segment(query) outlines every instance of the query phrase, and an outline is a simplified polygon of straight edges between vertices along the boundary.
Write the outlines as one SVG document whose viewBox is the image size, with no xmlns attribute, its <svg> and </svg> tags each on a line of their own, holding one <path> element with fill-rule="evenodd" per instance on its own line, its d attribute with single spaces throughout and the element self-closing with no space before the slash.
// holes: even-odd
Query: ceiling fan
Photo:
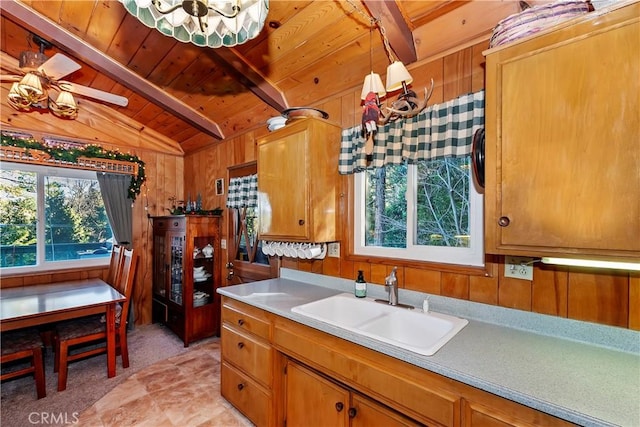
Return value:
<svg viewBox="0 0 640 427">
<path fill-rule="evenodd" d="M 11 106 L 22 111 L 30 111 L 36 109 L 49 109 L 54 114 L 63 118 L 73 119 L 77 116 L 78 108 L 72 94 L 79 95 L 125 107 L 129 104 L 127 98 L 60 79 L 80 69 L 80 65 L 68 57 L 60 53 L 56 53 L 50 58 L 45 55 L 44 51 L 52 47 L 50 43 L 38 36 L 32 34 L 32 39 L 40 47 L 39 52 L 27 51 L 21 52 L 19 60 L 19 70 L 14 74 L 0 76 L 1 81 L 14 81 L 8 96 L 8 101 Z M 59 92 L 55 100 L 50 95 L 50 91 Z"/>
</svg>

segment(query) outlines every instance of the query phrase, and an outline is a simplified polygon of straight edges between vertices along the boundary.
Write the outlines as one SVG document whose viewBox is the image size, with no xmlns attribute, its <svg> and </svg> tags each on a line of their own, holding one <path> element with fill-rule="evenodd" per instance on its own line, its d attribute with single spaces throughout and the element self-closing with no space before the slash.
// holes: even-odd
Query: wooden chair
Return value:
<svg viewBox="0 0 640 427">
<path fill-rule="evenodd" d="M 118 245 L 114 245 L 112 249 L 109 268 L 107 277 L 106 282 L 112 286 L 115 287 L 118 282 L 122 269 L 123 255 L 123 247 Z"/>
<path fill-rule="evenodd" d="M 101 318 L 103 316 L 90 316 L 84 318 L 58 323 L 54 337 L 55 356 L 54 361 L 54 372 L 58 372 L 58 392 L 66 389 L 68 366 L 71 362 L 100 354 L 106 353 L 106 325 Z M 120 279 L 114 288 L 118 289 L 126 298 L 121 307 L 120 313 L 116 312 L 116 342 L 117 354 L 121 355 L 123 368 L 129 368 L 129 362 L 127 340 L 127 315 L 131 299 L 138 257 L 132 250 L 123 249 L 123 258 Z M 94 344 L 104 344 L 97 347 Z M 92 347 L 86 348 L 89 344 Z"/>
<path fill-rule="evenodd" d="M 30 365 L 19 369 L 3 372 L 0 377 L 2 381 L 23 376 L 29 374 L 33 374 L 35 380 L 38 400 L 46 396 L 46 387 L 43 357 L 43 344 L 38 330 L 34 328 L 28 328 L 13 331 L 3 332 L 1 336 L 1 358 L 0 363 L 5 364 L 16 361 L 23 361 L 30 360 Z"/>
</svg>

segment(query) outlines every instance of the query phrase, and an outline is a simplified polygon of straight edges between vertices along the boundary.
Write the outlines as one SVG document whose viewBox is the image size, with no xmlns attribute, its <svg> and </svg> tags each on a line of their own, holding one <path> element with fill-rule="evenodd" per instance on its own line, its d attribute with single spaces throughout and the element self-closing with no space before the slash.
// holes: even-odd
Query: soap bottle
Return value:
<svg viewBox="0 0 640 427">
<path fill-rule="evenodd" d="M 359 269 L 357 278 L 355 282 L 355 296 L 359 298 L 363 298 L 366 297 L 367 289 L 367 284 L 364 278 L 362 269 L 361 271 Z"/>
</svg>

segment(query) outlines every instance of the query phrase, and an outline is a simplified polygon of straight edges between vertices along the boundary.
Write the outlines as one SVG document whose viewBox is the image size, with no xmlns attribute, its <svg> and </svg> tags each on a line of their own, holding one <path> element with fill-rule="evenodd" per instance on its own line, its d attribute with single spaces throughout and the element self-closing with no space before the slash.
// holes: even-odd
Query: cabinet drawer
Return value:
<svg viewBox="0 0 640 427">
<path fill-rule="evenodd" d="M 259 427 L 269 425 L 269 415 L 271 412 L 271 402 L 268 393 L 262 389 L 259 385 L 241 372 L 223 361 L 221 369 L 221 394 L 226 399 L 249 419 Z"/>
<path fill-rule="evenodd" d="M 154 228 L 157 230 L 179 230 L 184 231 L 185 229 L 184 218 L 154 218 Z"/>
<path fill-rule="evenodd" d="M 273 359 L 273 351 L 271 347 L 246 333 L 232 328 L 225 323 L 222 330 L 221 339 L 222 358 L 231 363 L 252 376 L 258 381 L 268 387 L 271 385 L 271 370 Z"/>
<path fill-rule="evenodd" d="M 265 317 L 262 311 L 238 302 L 226 300 L 222 308 L 222 317 L 223 321 L 237 328 L 254 334 L 266 339 L 270 339 L 270 323 L 269 319 Z"/>
</svg>

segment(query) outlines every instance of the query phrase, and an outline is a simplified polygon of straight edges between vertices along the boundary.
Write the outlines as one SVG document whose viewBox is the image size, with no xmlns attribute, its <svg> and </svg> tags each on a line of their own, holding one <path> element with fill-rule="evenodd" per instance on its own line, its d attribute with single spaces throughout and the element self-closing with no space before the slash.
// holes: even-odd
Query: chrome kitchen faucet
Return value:
<svg viewBox="0 0 640 427">
<path fill-rule="evenodd" d="M 385 279 L 385 287 L 388 288 L 389 295 L 388 304 L 395 306 L 398 304 L 398 290 L 396 273 L 397 267 L 394 267 L 391 273 Z"/>
</svg>

